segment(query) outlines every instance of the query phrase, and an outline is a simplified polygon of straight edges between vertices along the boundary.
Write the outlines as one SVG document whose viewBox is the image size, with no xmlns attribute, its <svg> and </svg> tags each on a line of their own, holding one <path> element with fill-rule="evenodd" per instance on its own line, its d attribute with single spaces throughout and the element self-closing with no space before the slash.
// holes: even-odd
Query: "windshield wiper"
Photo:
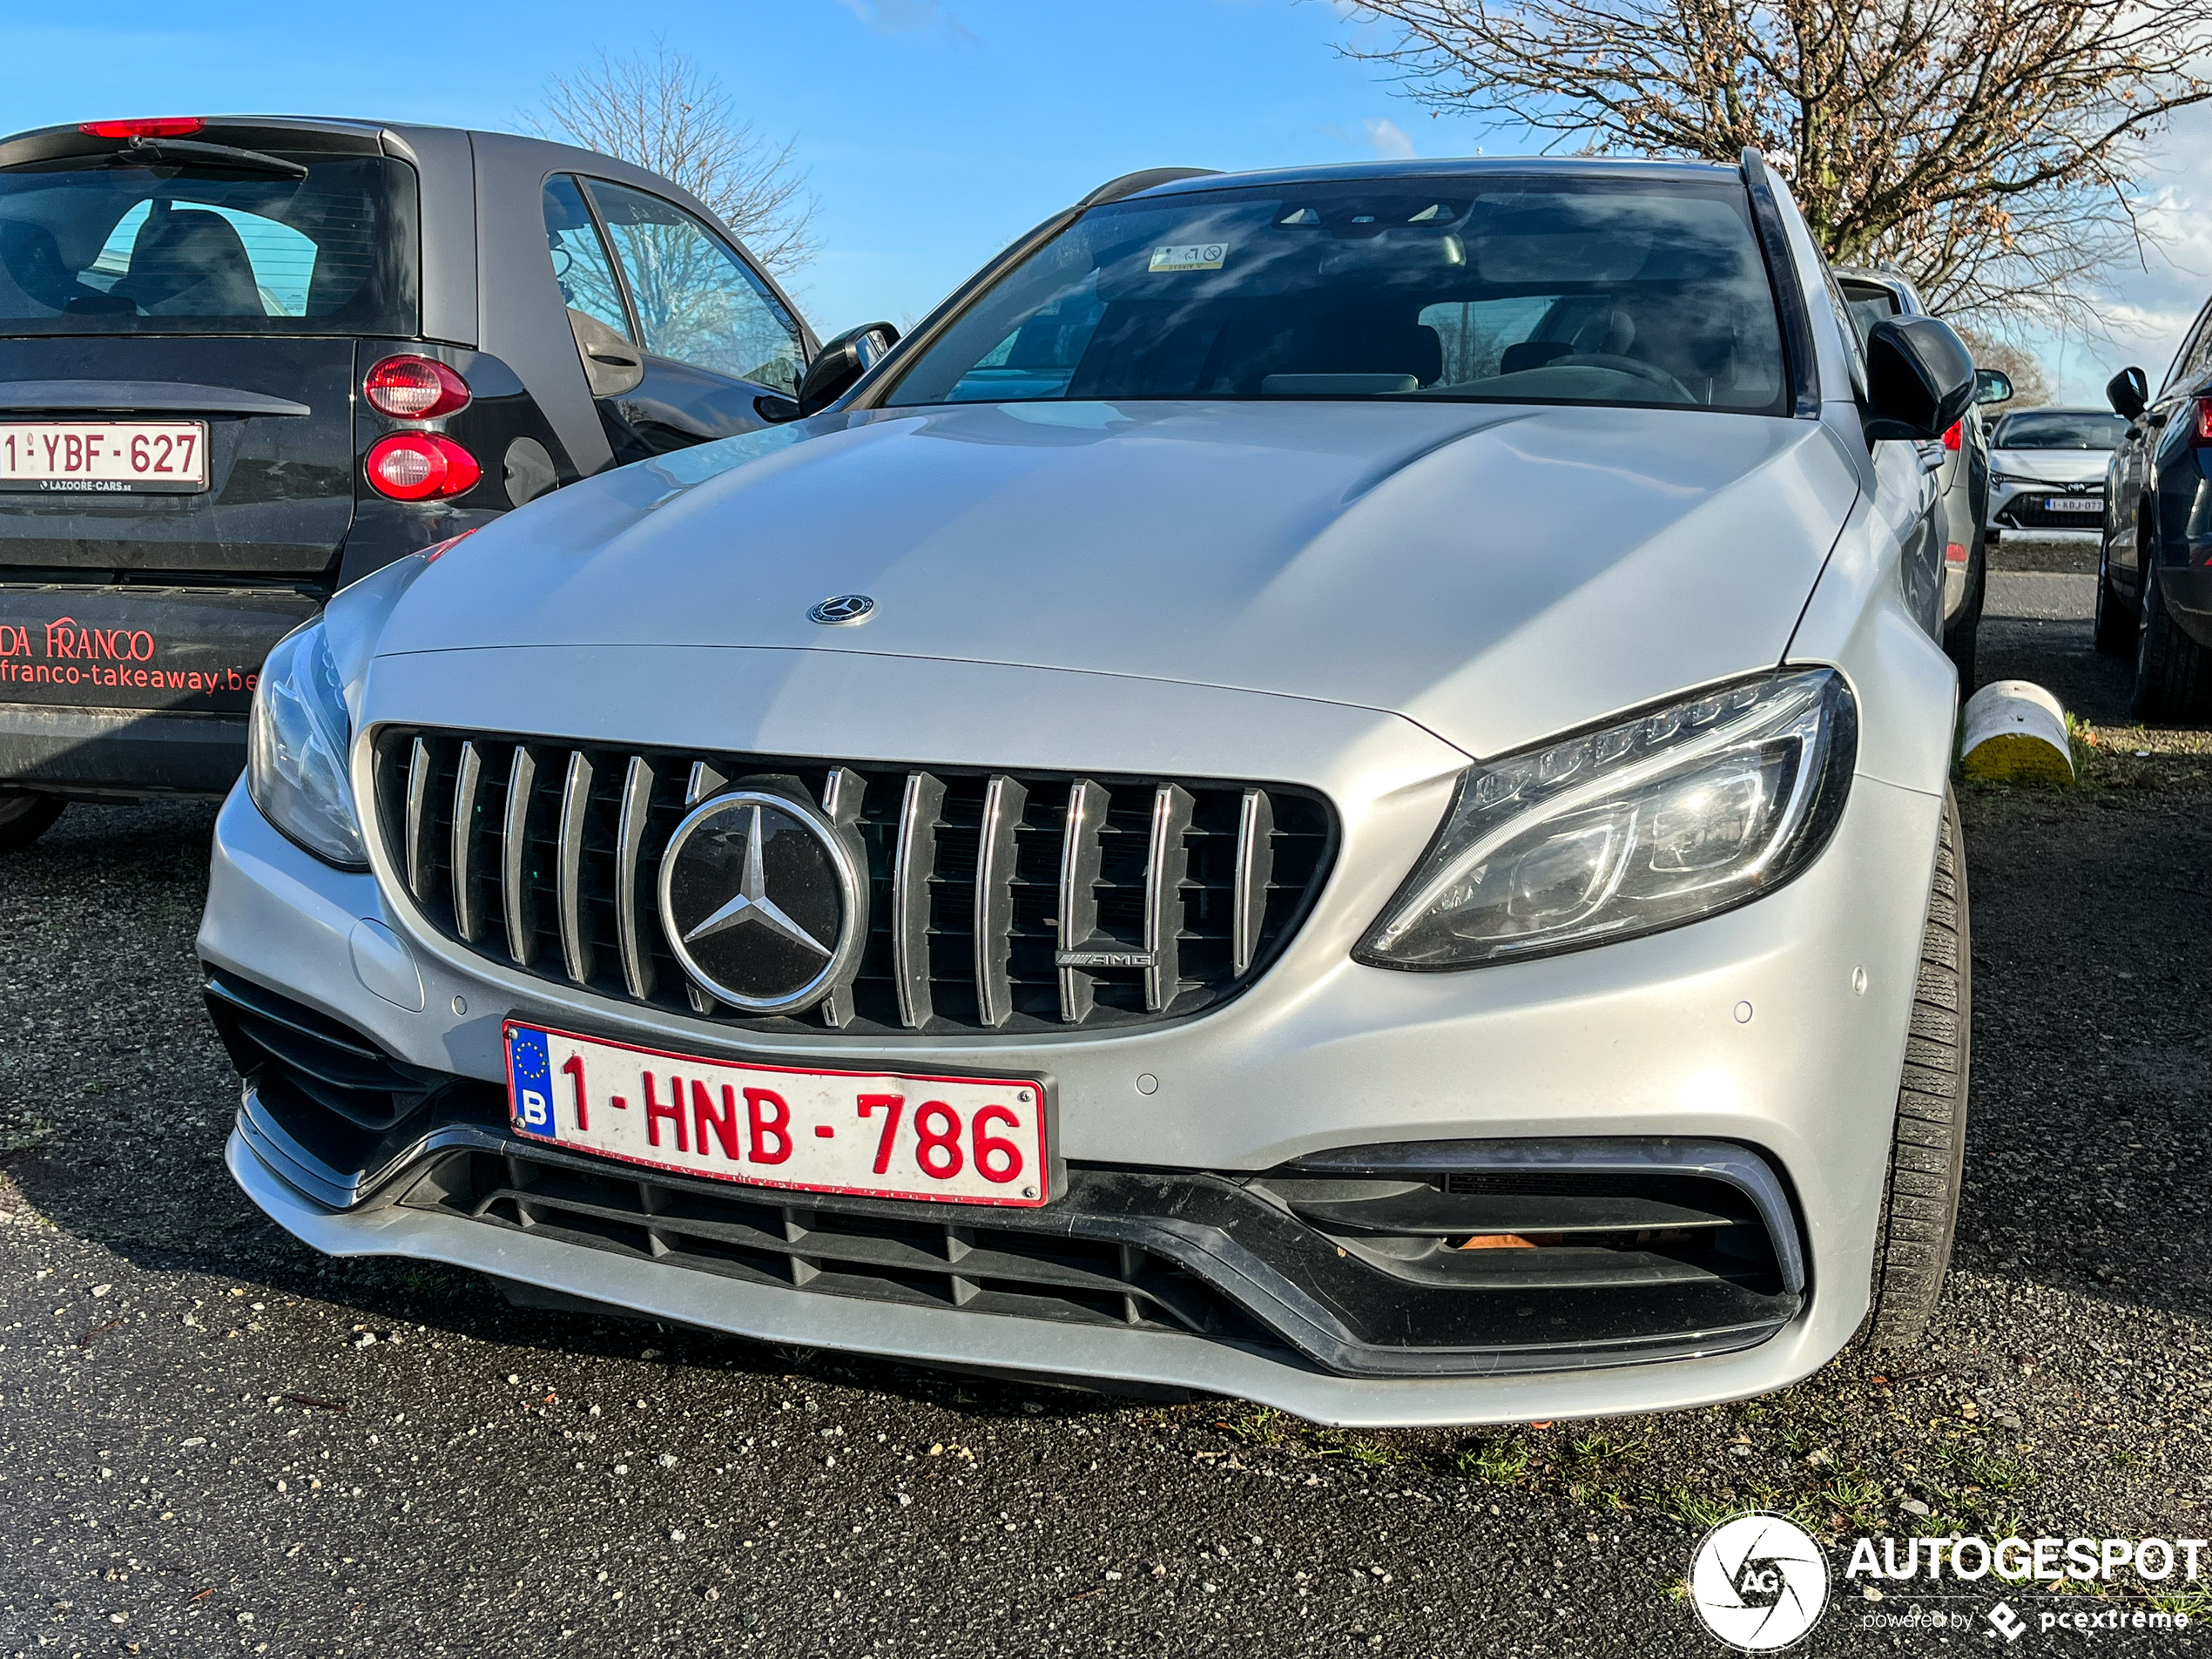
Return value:
<svg viewBox="0 0 2212 1659">
<path fill-rule="evenodd" d="M 263 152 L 223 145 L 169 138 L 138 138 L 109 156 L 111 166 L 174 165 L 194 168 L 262 173 L 300 179 L 307 178 L 309 171 L 305 165 Z"/>
</svg>

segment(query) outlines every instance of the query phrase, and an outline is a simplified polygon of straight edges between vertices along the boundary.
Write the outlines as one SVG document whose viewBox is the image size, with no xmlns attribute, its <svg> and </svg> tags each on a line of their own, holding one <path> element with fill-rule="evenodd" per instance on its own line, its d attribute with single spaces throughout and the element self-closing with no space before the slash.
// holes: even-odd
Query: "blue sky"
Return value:
<svg viewBox="0 0 2212 1659">
<path fill-rule="evenodd" d="M 651 50 L 655 32 L 718 76 L 766 136 L 792 138 L 821 205 L 822 256 L 795 280 L 796 295 L 824 334 L 874 317 L 917 317 L 1002 243 L 1109 177 L 1141 167 L 1176 164 L 1238 168 L 1404 154 L 1512 153 L 1525 146 L 1459 121 L 1433 118 L 1396 92 L 1385 69 L 1342 58 L 1334 49 L 1367 29 L 1331 0 L 726 0 L 714 6 L 639 8 L 628 31 L 606 4 L 505 1 L 398 10 L 233 0 L 214 11 L 182 8 L 163 26 L 141 8 L 67 11 L 0 0 L 9 51 L 0 60 L 0 95 L 11 128 L 116 115 L 284 110 L 509 128 L 540 102 L 547 78 L 608 51 Z M 2122 273 L 2107 308 L 2121 339 L 2074 343 L 2062 355 L 2069 396 L 2091 397 L 2120 361 L 2141 361 L 2157 376 L 2212 278 L 2212 116 L 2188 121 L 2145 187 L 2176 236 L 2177 270 L 2155 256 L 2151 271 Z M 416 35 L 435 36 L 439 54 L 406 44 Z"/>
</svg>

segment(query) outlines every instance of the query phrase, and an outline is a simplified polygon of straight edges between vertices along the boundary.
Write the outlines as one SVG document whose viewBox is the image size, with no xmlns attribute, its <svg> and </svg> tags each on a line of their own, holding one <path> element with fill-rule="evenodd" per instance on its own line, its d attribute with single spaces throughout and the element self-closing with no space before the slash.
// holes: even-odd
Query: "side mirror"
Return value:
<svg viewBox="0 0 2212 1659">
<path fill-rule="evenodd" d="M 824 344 L 807 368 L 798 391 L 797 401 L 800 415 L 812 415 L 836 401 L 890 350 L 899 339 L 898 329 L 889 322 L 877 321 L 846 331 Z"/>
<path fill-rule="evenodd" d="M 1984 368 L 1977 372 L 1977 388 L 1974 401 L 1977 404 L 1991 405 L 2010 401 L 2015 395 L 2015 388 L 2008 375 L 2000 370 Z"/>
<path fill-rule="evenodd" d="M 2116 414 L 2131 421 L 2138 418 L 2148 407 L 2150 396 L 2147 376 L 2141 368 L 2131 366 L 2122 370 L 2109 381 L 2105 388 L 2109 403 Z"/>
<path fill-rule="evenodd" d="M 1865 352 L 1868 392 L 1863 415 L 1867 440 L 1939 440 L 1971 408 L 1978 385 L 1972 354 L 1949 326 L 1932 317 L 1917 315 L 1885 319 L 1869 329 Z"/>
</svg>

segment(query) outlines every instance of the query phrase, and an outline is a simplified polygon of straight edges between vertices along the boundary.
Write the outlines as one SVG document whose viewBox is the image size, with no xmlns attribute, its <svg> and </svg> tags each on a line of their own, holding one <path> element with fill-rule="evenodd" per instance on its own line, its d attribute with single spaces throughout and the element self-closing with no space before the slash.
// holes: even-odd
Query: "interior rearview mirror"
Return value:
<svg viewBox="0 0 2212 1659">
<path fill-rule="evenodd" d="M 1865 353 L 1868 391 L 1862 415 L 1868 441 L 1939 439 L 1971 408 L 1978 388 L 1976 368 L 1968 348 L 1949 326 L 1934 318 L 1917 315 L 1885 319 L 1874 324 L 1868 333 Z"/>
<path fill-rule="evenodd" d="M 799 414 L 812 415 L 836 401 L 889 351 L 900 337 L 896 327 L 886 321 L 877 321 L 850 329 L 825 343 L 809 365 L 797 392 Z"/>
<path fill-rule="evenodd" d="M 1998 404 L 2011 400 L 2015 395 L 2015 388 L 2008 375 L 2000 370 L 1983 368 L 1978 370 L 1975 403 L 1984 405 Z"/>
<path fill-rule="evenodd" d="M 2105 389 L 2109 402 L 2115 413 L 2132 421 L 2142 414 L 2149 404 L 2149 391 L 2146 374 L 2139 368 L 2131 366 L 2123 369 L 2108 382 Z"/>
</svg>

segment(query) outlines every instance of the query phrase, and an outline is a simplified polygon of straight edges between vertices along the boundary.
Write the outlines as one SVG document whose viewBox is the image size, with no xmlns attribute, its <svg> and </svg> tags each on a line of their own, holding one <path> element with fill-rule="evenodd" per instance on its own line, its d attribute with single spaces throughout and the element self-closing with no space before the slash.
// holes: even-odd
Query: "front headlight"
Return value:
<svg viewBox="0 0 2212 1659">
<path fill-rule="evenodd" d="M 252 711 L 247 772 L 249 794 L 260 811 L 290 838 L 329 863 L 362 868 L 368 864 L 347 767 L 350 721 L 322 623 L 319 619 L 291 633 L 271 651 L 255 691 Z"/>
<path fill-rule="evenodd" d="M 1822 849 L 1840 814 L 1856 756 L 1856 705 L 1840 673 L 1818 669 L 1786 671 L 1726 686 L 1467 771 L 1432 848 L 1354 954 L 1372 967 L 1447 970 L 1574 949 L 1659 931 L 1746 902 L 1791 880 Z"/>
</svg>

